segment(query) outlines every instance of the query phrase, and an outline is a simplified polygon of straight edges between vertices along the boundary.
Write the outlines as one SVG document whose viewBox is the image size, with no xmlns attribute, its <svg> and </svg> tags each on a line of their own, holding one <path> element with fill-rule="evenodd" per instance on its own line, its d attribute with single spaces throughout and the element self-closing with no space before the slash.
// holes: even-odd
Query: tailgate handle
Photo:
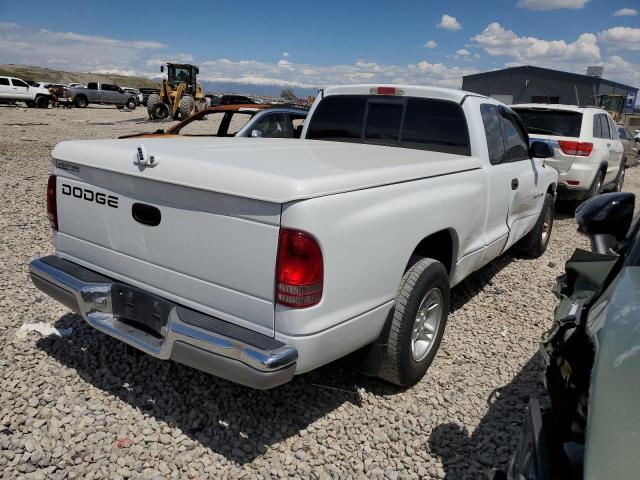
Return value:
<svg viewBox="0 0 640 480">
<path fill-rule="evenodd" d="M 161 218 L 161 213 L 159 209 L 153 206 L 141 203 L 134 203 L 132 207 L 132 215 L 135 220 L 140 223 L 145 225 L 152 226 L 156 226 L 160 224 Z"/>
</svg>

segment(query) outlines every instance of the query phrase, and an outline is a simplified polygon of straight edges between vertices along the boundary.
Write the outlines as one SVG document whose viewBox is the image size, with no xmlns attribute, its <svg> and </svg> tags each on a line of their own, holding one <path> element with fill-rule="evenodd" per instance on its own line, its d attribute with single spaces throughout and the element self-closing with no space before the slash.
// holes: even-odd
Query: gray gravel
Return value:
<svg viewBox="0 0 640 480">
<path fill-rule="evenodd" d="M 541 259 L 527 260 L 506 256 L 496 260 L 453 290 L 453 309 L 441 348 L 425 380 L 406 392 L 353 372 L 348 358 L 301 377 L 273 391 L 253 391 L 182 366 L 146 357 L 127 359 L 121 344 L 100 333 L 31 286 L 25 265 L 31 258 L 52 252 L 44 199 L 51 149 L 57 142 L 68 139 L 110 138 L 127 133 L 158 128 L 158 124 L 146 121 L 142 108 L 130 113 L 108 108 L 37 110 L 0 106 L 0 298 L 0 469 L 2 478 L 274 478 L 278 477 L 333 478 L 480 478 L 488 467 L 506 465 L 523 421 L 528 395 L 541 393 L 540 365 L 535 355 L 541 335 L 549 328 L 555 300 L 549 290 L 575 247 L 587 247 L 587 242 L 577 236 L 573 219 L 568 214 L 558 214 L 549 249 Z M 70 337 L 44 337 L 32 332 L 21 338 L 15 334 L 22 324 L 39 322 L 74 329 Z M 635 168 L 627 173 L 627 187 L 637 193 L 640 176 Z"/>
</svg>

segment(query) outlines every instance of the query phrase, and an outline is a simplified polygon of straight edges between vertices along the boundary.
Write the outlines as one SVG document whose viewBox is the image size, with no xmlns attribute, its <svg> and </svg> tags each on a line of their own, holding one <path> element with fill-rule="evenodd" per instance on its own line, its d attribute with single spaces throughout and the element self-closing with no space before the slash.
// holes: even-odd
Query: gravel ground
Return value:
<svg viewBox="0 0 640 480">
<path fill-rule="evenodd" d="M 145 111 L 121 112 L 111 108 L 37 110 L 0 106 L 0 211 L 0 468 L 2 478 L 274 478 L 278 477 L 333 478 L 480 478 L 488 467 L 507 464 L 523 421 L 528 395 L 541 393 L 541 367 L 535 355 L 541 335 L 550 327 L 555 300 L 549 289 L 575 247 L 587 247 L 587 242 L 576 234 L 572 216 L 558 213 L 548 252 L 538 260 L 523 260 L 506 254 L 453 289 L 452 311 L 442 346 L 427 376 L 417 387 L 403 391 L 353 372 L 348 358 L 301 377 L 273 391 L 254 391 L 176 364 L 147 357 L 128 359 L 121 344 L 87 326 L 82 320 L 35 289 L 28 278 L 26 264 L 31 258 L 52 252 L 44 199 L 51 149 L 57 142 L 69 139 L 108 138 L 132 132 L 157 129 L 159 125 L 145 120 Z M 21 324 L 43 322 L 74 331 L 69 337 L 16 335 Z M 627 172 L 627 189 L 639 192 L 640 176 L 635 168 Z"/>
</svg>

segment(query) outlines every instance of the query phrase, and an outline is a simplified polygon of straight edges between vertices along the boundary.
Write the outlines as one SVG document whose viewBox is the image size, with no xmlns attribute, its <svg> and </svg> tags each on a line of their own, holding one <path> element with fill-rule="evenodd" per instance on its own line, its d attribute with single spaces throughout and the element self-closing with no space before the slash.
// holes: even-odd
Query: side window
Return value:
<svg viewBox="0 0 640 480">
<path fill-rule="evenodd" d="M 593 137 L 596 138 L 603 138 L 602 135 L 602 128 L 600 119 L 601 115 L 595 115 L 593 118 Z"/>
<path fill-rule="evenodd" d="M 500 117 L 506 146 L 506 162 L 512 162 L 524 160 L 529 160 L 529 146 L 526 138 L 514 119 L 508 114 L 503 113 Z"/>
<path fill-rule="evenodd" d="M 294 138 L 300 138 L 303 129 L 306 116 L 293 114 L 289 115 Z"/>
<path fill-rule="evenodd" d="M 87 89 L 96 90 L 98 89 L 97 84 L 92 82 L 93 83 L 88 83 L 87 88 Z"/>
<path fill-rule="evenodd" d="M 624 140 L 628 139 L 626 133 L 625 129 L 623 127 L 619 127 L 617 128 L 619 139 Z"/>
<path fill-rule="evenodd" d="M 609 124 L 610 131 L 610 135 L 612 139 L 617 140 L 619 139 L 619 137 L 616 126 L 613 120 L 610 116 L 607 115 L 607 119 Z"/>
<path fill-rule="evenodd" d="M 8 86 L 9 84 L 9 80 L 8 78 L 0 77 L 0 85 L 4 85 Z"/>
<path fill-rule="evenodd" d="M 288 124 L 286 114 L 282 113 L 270 113 L 272 114 L 267 114 L 261 117 L 258 121 L 252 128 L 254 130 L 258 130 L 262 132 L 262 136 L 268 138 L 290 138 L 294 135 Z"/>
<path fill-rule="evenodd" d="M 25 82 L 21 80 L 17 79 L 12 79 L 12 83 L 14 87 L 28 87 L 28 84 Z"/>
<path fill-rule="evenodd" d="M 489 104 L 482 104 L 480 108 L 482 118 L 486 137 L 488 153 L 490 162 L 493 166 L 505 162 L 505 148 L 498 114 L 495 105 Z"/>
<path fill-rule="evenodd" d="M 611 134 L 607 116 L 602 114 L 598 116 L 600 117 L 600 119 L 602 134 L 602 138 L 606 139 L 610 139 L 612 137 Z"/>
<path fill-rule="evenodd" d="M 107 91 L 119 91 L 118 87 L 114 85 L 107 84 L 103 84 L 102 86 L 102 90 Z"/>
</svg>

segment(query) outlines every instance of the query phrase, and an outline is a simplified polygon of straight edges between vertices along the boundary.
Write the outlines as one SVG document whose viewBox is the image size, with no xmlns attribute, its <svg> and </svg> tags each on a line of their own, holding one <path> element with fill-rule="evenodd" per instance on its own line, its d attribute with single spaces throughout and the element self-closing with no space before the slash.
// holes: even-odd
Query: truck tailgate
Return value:
<svg viewBox="0 0 640 480">
<path fill-rule="evenodd" d="M 174 301 L 225 320 L 273 335 L 274 311 L 274 275 L 281 206 L 277 204 L 173 184 L 143 177 L 139 168 L 129 161 L 130 173 L 107 171 L 97 167 L 54 160 L 54 172 L 57 176 L 56 188 L 59 231 L 54 240 L 58 255 L 119 280 L 151 291 Z"/>
</svg>

